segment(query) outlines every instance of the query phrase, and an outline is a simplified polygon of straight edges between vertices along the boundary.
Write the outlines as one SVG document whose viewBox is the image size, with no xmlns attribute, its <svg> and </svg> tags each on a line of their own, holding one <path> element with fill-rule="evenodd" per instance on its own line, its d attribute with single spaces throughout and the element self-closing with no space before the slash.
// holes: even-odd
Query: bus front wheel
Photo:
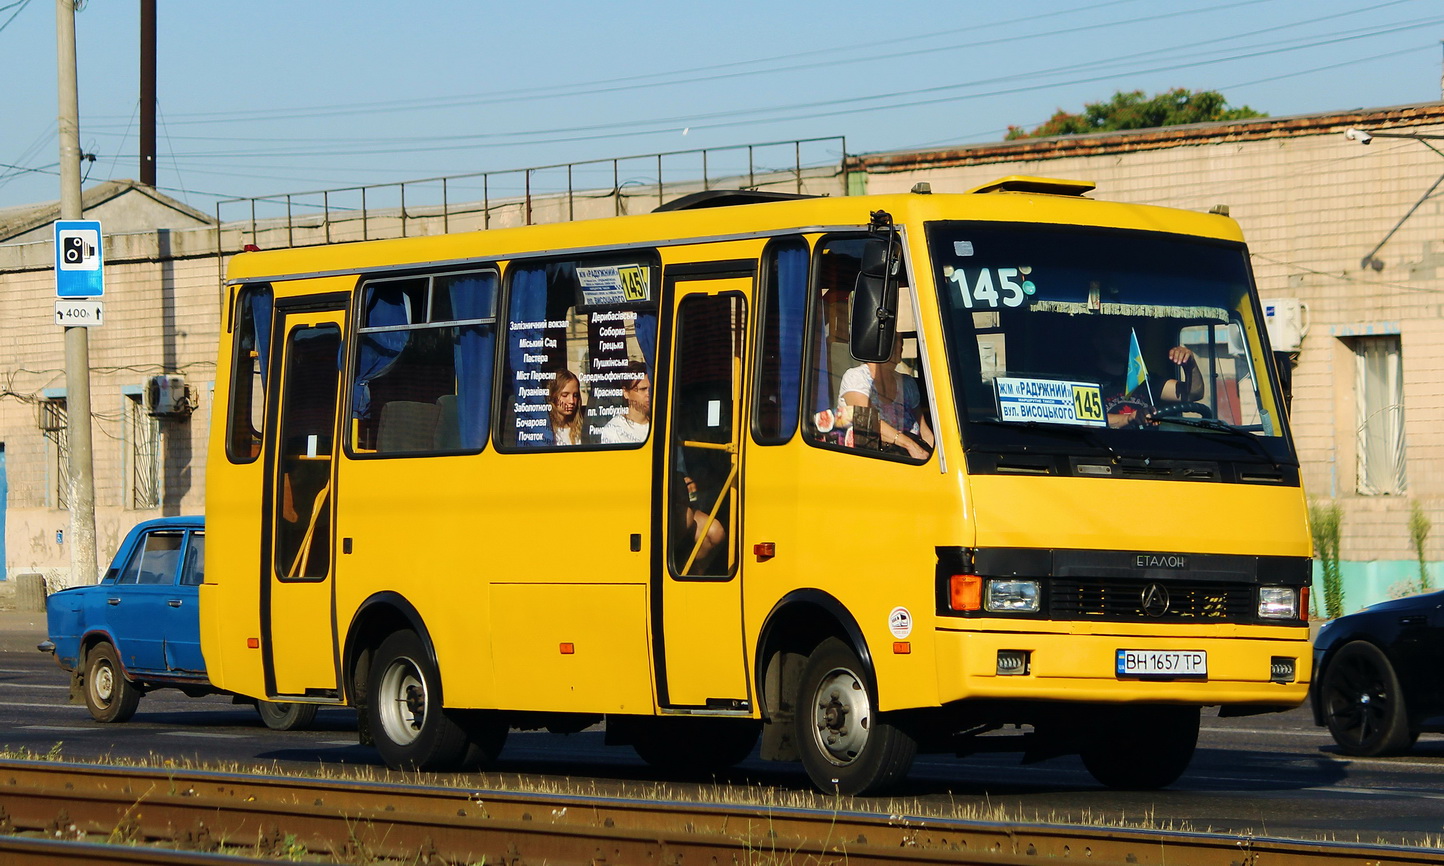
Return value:
<svg viewBox="0 0 1444 866">
<path fill-rule="evenodd" d="M 1129 790 L 1154 790 L 1171 784 L 1183 774 L 1193 757 L 1199 730 L 1200 708 L 1187 706 L 1146 706 L 1101 713 L 1084 734 L 1080 755 L 1085 766 L 1097 781 L 1111 788 Z"/>
<path fill-rule="evenodd" d="M 393 633 L 380 644 L 372 666 L 366 713 L 376 747 L 387 766 L 399 770 L 444 770 L 459 767 L 470 743 L 467 730 L 443 710 L 439 674 L 420 638 L 412 631 Z"/>
<path fill-rule="evenodd" d="M 880 793 L 904 779 L 916 754 L 916 740 L 877 709 L 875 696 L 870 690 L 864 666 L 850 646 L 836 638 L 827 638 L 810 655 L 801 674 L 795 721 L 795 736 L 805 770 L 815 785 L 826 793 L 857 795 Z"/>
</svg>

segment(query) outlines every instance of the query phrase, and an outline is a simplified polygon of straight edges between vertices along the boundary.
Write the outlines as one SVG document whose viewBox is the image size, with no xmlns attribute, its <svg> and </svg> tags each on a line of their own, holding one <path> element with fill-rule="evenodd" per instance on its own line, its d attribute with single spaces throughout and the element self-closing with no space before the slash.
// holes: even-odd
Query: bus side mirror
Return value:
<svg viewBox="0 0 1444 866">
<path fill-rule="evenodd" d="M 896 334 L 898 273 L 900 269 L 900 251 L 897 246 L 885 240 L 870 240 L 864 247 L 861 267 L 850 301 L 850 352 L 855 359 L 866 362 L 884 362 L 890 358 Z"/>
</svg>

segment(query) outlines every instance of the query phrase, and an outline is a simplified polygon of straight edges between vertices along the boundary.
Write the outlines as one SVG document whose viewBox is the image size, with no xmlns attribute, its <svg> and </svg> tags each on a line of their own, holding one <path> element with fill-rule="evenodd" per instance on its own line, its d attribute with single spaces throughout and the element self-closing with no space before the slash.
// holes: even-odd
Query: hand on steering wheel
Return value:
<svg viewBox="0 0 1444 866">
<path fill-rule="evenodd" d="M 1186 414 L 1197 414 L 1202 417 L 1211 419 L 1215 417 L 1213 409 L 1205 403 L 1191 401 L 1171 404 L 1161 407 L 1156 407 L 1148 414 L 1147 419 L 1179 417 Z"/>
</svg>

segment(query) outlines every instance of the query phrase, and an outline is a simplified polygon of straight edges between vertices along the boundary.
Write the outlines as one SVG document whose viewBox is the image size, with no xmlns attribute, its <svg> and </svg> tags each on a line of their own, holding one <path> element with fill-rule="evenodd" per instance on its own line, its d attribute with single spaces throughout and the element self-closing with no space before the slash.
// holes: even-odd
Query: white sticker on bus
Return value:
<svg viewBox="0 0 1444 866">
<path fill-rule="evenodd" d="M 1107 420 L 1103 410 L 1100 388 L 1096 383 L 1024 378 L 996 377 L 994 381 L 997 393 L 1000 420 L 1011 422 L 1041 422 L 1091 426 L 1106 426 Z"/>
<path fill-rule="evenodd" d="M 895 638 L 901 640 L 906 638 L 911 634 L 913 620 L 910 611 L 905 607 L 900 606 L 894 608 L 890 613 L 888 623 L 890 631 Z"/>
</svg>

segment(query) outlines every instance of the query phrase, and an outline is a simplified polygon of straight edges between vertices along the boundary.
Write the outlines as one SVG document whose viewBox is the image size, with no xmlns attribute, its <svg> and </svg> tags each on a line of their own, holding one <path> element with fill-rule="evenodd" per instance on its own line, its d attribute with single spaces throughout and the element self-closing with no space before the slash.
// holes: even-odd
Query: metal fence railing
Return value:
<svg viewBox="0 0 1444 866">
<path fill-rule="evenodd" d="M 845 137 L 835 136 L 668 152 L 255 197 L 225 199 L 216 203 L 217 253 L 234 250 L 265 236 L 269 246 L 304 246 L 479 229 L 623 214 L 639 207 L 651 208 L 686 192 L 716 188 L 763 188 L 829 192 L 842 179 L 839 192 L 845 192 L 844 172 L 848 163 Z"/>
</svg>

